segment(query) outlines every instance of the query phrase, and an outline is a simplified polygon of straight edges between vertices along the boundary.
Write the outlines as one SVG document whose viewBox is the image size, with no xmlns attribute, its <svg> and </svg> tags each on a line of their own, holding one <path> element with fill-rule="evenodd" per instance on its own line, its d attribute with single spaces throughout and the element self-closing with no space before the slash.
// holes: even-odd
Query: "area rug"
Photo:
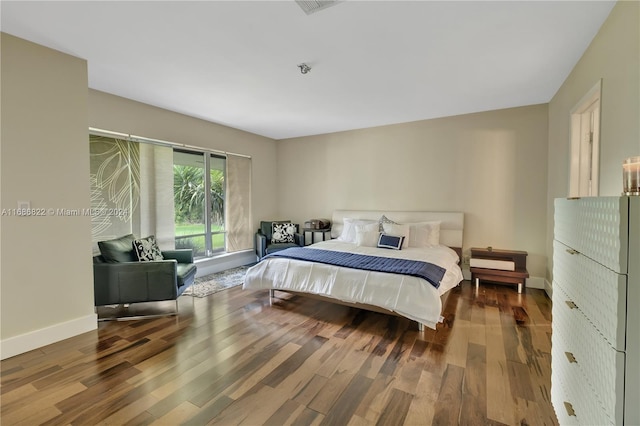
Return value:
<svg viewBox="0 0 640 426">
<path fill-rule="evenodd" d="M 246 271 L 250 266 L 243 266 L 196 278 L 195 283 L 184 291 L 182 295 L 187 295 L 201 298 L 226 289 L 238 286 L 243 284 Z"/>
</svg>

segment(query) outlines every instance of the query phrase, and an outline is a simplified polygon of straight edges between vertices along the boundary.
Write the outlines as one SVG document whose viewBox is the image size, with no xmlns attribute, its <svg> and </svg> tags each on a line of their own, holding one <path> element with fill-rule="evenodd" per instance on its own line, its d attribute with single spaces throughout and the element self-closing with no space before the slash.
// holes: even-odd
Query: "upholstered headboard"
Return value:
<svg viewBox="0 0 640 426">
<path fill-rule="evenodd" d="M 437 212 L 415 211 L 388 211 L 366 210 L 334 210 L 332 217 L 332 223 L 331 234 L 332 238 L 336 238 L 340 236 L 343 228 L 343 220 L 345 217 L 350 218 L 361 219 L 378 220 L 383 214 L 390 220 L 403 224 L 432 221 L 440 221 L 440 243 L 449 247 L 462 248 L 463 239 L 464 217 L 464 213 L 460 212 Z"/>
</svg>

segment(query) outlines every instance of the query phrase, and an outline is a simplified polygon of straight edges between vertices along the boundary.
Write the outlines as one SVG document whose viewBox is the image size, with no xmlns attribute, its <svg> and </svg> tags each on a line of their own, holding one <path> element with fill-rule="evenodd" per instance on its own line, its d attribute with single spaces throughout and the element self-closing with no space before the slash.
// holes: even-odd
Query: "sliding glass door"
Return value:
<svg viewBox="0 0 640 426">
<path fill-rule="evenodd" d="M 225 211 L 226 187 L 225 183 L 226 163 L 226 158 L 209 154 L 209 173 L 211 185 L 211 190 L 209 191 L 211 198 L 209 205 L 210 219 L 209 224 L 210 234 L 207 238 L 211 241 L 211 249 L 213 253 L 225 251 L 225 240 L 226 236 L 225 217 Z"/>
<path fill-rule="evenodd" d="M 122 211 L 122 215 L 92 215 L 92 230 L 94 243 L 132 233 L 137 236 L 155 235 L 161 249 L 192 248 L 197 259 L 253 249 L 253 228 L 251 216 L 251 156 L 209 150 L 96 129 L 89 129 L 90 154 L 91 206 L 94 211 Z M 94 244 L 94 252 L 98 253 L 98 246 Z"/>
<path fill-rule="evenodd" d="M 194 250 L 194 257 L 200 257 L 210 256 L 217 252 L 225 251 L 225 184 L 226 158 L 207 153 L 174 150 L 174 196 L 175 218 L 175 248 L 190 248 Z"/>
</svg>

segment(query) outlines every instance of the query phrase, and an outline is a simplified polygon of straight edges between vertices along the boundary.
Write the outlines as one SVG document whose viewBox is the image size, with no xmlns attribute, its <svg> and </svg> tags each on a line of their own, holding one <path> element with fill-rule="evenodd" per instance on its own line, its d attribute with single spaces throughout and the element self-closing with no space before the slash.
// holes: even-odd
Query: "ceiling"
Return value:
<svg viewBox="0 0 640 426">
<path fill-rule="evenodd" d="M 91 88 L 275 139 L 296 137 L 549 102 L 600 28 L 615 2 L 583 1 L 345 1 L 307 16 L 294 1 L 150 1 L 128 2 L 104 1 L 3 1 L 0 5 L 2 31 L 87 60 Z M 313 69 L 303 75 L 297 65 L 305 62 Z"/>
</svg>

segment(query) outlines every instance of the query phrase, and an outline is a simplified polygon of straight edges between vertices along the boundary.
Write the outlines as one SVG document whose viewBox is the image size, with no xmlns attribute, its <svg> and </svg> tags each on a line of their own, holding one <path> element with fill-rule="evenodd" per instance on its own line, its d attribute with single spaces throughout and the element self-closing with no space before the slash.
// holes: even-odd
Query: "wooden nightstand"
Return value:
<svg viewBox="0 0 640 426">
<path fill-rule="evenodd" d="M 525 279 L 530 276 L 526 268 L 526 258 L 528 254 L 526 251 L 507 250 L 493 249 L 489 247 L 487 248 L 471 248 L 471 269 L 472 279 L 478 288 L 480 280 L 504 284 L 517 284 L 518 288 L 518 293 L 522 293 L 522 291 L 525 286 Z"/>
</svg>

